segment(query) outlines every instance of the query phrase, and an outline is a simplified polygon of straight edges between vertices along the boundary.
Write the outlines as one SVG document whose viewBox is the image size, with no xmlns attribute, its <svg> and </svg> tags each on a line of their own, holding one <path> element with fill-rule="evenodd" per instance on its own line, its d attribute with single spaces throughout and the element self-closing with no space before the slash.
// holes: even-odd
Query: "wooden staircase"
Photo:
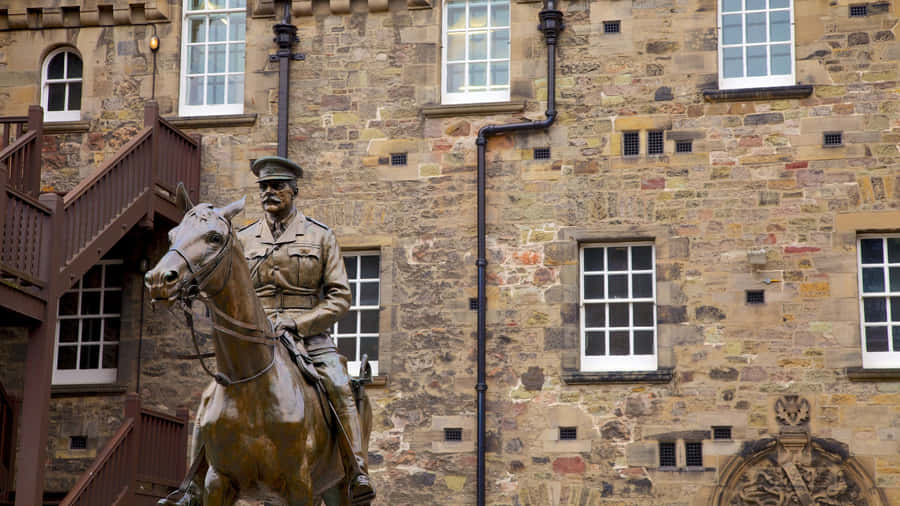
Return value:
<svg viewBox="0 0 900 506">
<path fill-rule="evenodd" d="M 0 323 L 30 327 L 20 419 L 21 448 L 17 457 L 15 484 L 16 506 L 33 506 L 42 502 L 52 365 L 59 296 L 80 278 L 132 228 L 140 222 L 151 228 L 156 215 L 162 216 L 172 223 L 178 223 L 183 215 L 175 204 L 175 188 L 182 181 L 193 201 L 198 201 L 200 174 L 200 141 L 185 134 L 159 116 L 158 104 L 149 101 L 144 110 L 144 128 L 115 155 L 63 197 L 54 193 L 40 194 L 41 153 L 43 136 L 42 109 L 38 106 L 30 106 L 28 117 L 0 118 L 0 286 Z M 144 414 L 131 416 L 131 428 L 126 424 L 119 433 L 119 445 L 106 456 L 107 460 L 115 458 L 123 451 L 130 460 L 135 449 L 153 447 L 155 443 L 135 443 Z M 130 491 L 129 501 L 122 504 L 141 504 Z M 113 504 L 103 501 L 82 504 Z"/>
</svg>

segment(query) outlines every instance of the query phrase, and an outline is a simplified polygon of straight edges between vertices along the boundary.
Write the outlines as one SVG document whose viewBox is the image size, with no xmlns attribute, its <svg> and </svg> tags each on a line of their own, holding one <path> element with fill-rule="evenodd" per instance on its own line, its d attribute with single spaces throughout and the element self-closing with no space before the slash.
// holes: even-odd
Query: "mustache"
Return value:
<svg viewBox="0 0 900 506">
<path fill-rule="evenodd" d="M 263 203 L 270 203 L 268 202 L 275 203 L 280 203 L 283 201 L 277 197 L 273 195 L 267 195 L 269 196 L 264 196 L 262 200 Z"/>
</svg>

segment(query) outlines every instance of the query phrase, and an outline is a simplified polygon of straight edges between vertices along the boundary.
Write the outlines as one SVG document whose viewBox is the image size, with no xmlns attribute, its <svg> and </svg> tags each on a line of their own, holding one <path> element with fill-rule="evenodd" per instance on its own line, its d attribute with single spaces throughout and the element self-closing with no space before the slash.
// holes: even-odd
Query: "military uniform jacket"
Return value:
<svg viewBox="0 0 900 506">
<path fill-rule="evenodd" d="M 252 280 L 257 294 L 271 319 L 290 318 L 295 321 L 298 335 L 305 337 L 315 336 L 331 328 L 336 321 L 346 313 L 351 303 L 351 293 L 342 257 L 333 232 L 327 227 L 304 216 L 298 210 L 277 240 L 273 239 L 271 231 L 264 218 L 240 230 L 238 235 L 251 271 Z"/>
</svg>

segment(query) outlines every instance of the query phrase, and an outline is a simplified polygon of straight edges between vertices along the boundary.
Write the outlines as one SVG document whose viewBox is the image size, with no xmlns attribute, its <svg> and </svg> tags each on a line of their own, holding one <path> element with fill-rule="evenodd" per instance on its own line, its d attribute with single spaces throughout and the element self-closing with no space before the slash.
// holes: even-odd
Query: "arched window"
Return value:
<svg viewBox="0 0 900 506">
<path fill-rule="evenodd" d="M 42 73 L 42 105 L 45 111 L 44 120 L 49 121 L 73 121 L 81 119 L 80 113 L 81 105 L 83 65 L 80 56 L 71 48 L 60 48 L 50 53 L 45 60 Z"/>
</svg>

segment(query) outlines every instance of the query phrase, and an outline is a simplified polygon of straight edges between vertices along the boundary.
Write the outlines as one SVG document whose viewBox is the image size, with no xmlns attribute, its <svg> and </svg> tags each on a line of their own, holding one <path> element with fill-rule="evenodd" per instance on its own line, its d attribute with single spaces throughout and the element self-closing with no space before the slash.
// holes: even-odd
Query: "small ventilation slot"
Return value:
<svg viewBox="0 0 900 506">
<path fill-rule="evenodd" d="M 478 309 L 478 299 L 475 297 L 471 297 L 473 298 L 469 298 L 469 309 L 473 311 L 479 310 Z"/>
<path fill-rule="evenodd" d="M 849 17 L 865 17 L 868 13 L 867 9 L 867 5 L 863 4 L 864 5 L 853 5 L 849 6 Z"/>
<path fill-rule="evenodd" d="M 685 462 L 688 467 L 700 467 L 703 465 L 702 452 L 702 442 L 685 442 Z"/>
<path fill-rule="evenodd" d="M 462 441 L 462 428 L 444 428 L 444 441 L 453 442 L 457 442 Z"/>
<path fill-rule="evenodd" d="M 87 436 L 70 436 L 70 449 L 75 450 L 87 449 Z"/>
<path fill-rule="evenodd" d="M 604 21 L 603 23 L 604 33 L 609 34 L 620 33 L 621 29 L 621 23 L 618 19 L 614 21 Z"/>
<path fill-rule="evenodd" d="M 716 440 L 732 440 L 732 428 L 729 426 L 713 426 L 713 438 Z"/>
<path fill-rule="evenodd" d="M 660 467 L 676 467 L 675 442 L 659 442 L 659 463 Z"/>
<path fill-rule="evenodd" d="M 390 161 L 391 165 L 396 166 L 400 166 L 407 165 L 407 153 L 392 153 Z"/>
<path fill-rule="evenodd" d="M 623 156 L 637 156 L 640 152 L 640 139 L 639 132 L 633 131 L 631 132 L 623 132 Z"/>
<path fill-rule="evenodd" d="M 842 146 L 842 132 L 826 132 L 824 136 L 823 142 L 824 146 Z"/>
<path fill-rule="evenodd" d="M 663 132 L 658 130 L 653 131 L 648 131 L 647 136 L 647 154 L 651 155 L 662 154 L 664 150 Z"/>
<path fill-rule="evenodd" d="M 746 304 L 765 304 L 765 295 L 763 290 L 746 290 Z"/>
<path fill-rule="evenodd" d="M 577 427 L 559 427 L 559 440 L 577 440 Z"/>
<path fill-rule="evenodd" d="M 676 153 L 692 153 L 692 141 L 677 141 L 676 144 L 676 150 L 675 148 Z"/>
<path fill-rule="evenodd" d="M 549 147 L 543 147 L 541 148 L 534 148 L 533 153 L 533 158 L 536 160 L 546 160 L 550 159 L 551 152 Z"/>
</svg>

